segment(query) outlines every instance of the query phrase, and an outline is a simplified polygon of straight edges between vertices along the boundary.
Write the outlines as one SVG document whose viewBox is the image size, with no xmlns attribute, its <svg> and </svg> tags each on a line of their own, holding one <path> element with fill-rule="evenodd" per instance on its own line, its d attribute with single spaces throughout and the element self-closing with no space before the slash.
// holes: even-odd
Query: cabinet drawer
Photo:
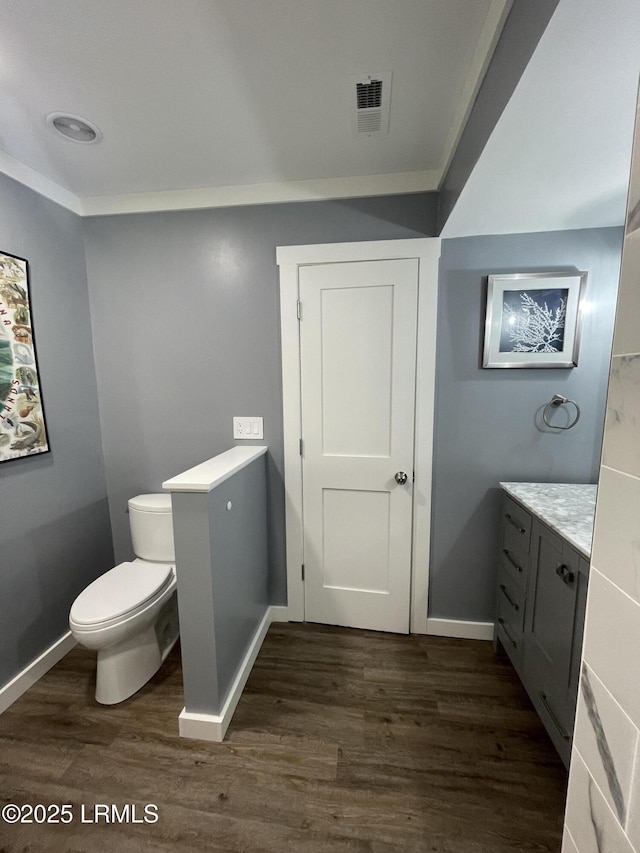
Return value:
<svg viewBox="0 0 640 853">
<path fill-rule="evenodd" d="M 524 624 L 525 594 L 523 589 L 513 581 L 509 574 L 502 570 L 498 574 L 497 595 L 497 616 L 512 629 L 511 633 L 517 638 L 521 636 Z"/>
<path fill-rule="evenodd" d="M 496 612 L 496 635 L 510 658 L 516 670 L 520 673 L 523 655 L 523 635 L 525 594 L 523 589 L 515 583 L 507 572 L 501 568 L 498 574 Z"/>
<path fill-rule="evenodd" d="M 495 630 L 494 645 L 497 638 L 508 655 L 517 673 L 522 679 L 522 662 L 523 658 L 522 639 L 521 635 L 516 636 L 512 628 L 506 623 L 499 615 L 496 622 Z"/>
<path fill-rule="evenodd" d="M 510 576 L 513 581 L 524 589 L 526 588 L 530 562 L 529 556 L 523 559 L 522 555 L 513 554 L 508 548 L 502 546 L 500 556 L 500 568 Z"/>
<path fill-rule="evenodd" d="M 502 509 L 502 528 L 503 532 L 502 545 L 503 551 L 507 551 L 516 563 L 522 567 L 525 562 L 528 566 L 528 558 L 530 546 L 532 518 L 530 514 L 509 497 L 505 496 Z"/>
</svg>

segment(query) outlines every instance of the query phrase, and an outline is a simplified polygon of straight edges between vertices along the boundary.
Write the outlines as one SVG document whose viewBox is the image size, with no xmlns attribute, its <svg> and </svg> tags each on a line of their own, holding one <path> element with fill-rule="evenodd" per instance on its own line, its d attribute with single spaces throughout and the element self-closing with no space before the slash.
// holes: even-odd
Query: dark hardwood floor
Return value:
<svg viewBox="0 0 640 853">
<path fill-rule="evenodd" d="M 77 647 L 0 717 L 0 804 L 71 804 L 74 820 L 66 825 L 10 825 L 0 820 L 0 850 L 4 853 L 170 851 L 356 853 L 427 853 L 506 853 L 560 850 L 566 774 L 509 662 L 494 656 L 490 643 L 429 637 L 391 635 L 305 624 L 276 624 L 271 627 L 223 744 L 180 739 L 176 721 L 182 706 L 180 659 L 176 648 L 154 680 L 123 704 L 106 708 L 94 703 L 94 655 Z M 157 823 L 105 823 L 94 804 L 129 806 L 129 816 L 144 821 L 144 805 L 157 804 Z"/>
</svg>

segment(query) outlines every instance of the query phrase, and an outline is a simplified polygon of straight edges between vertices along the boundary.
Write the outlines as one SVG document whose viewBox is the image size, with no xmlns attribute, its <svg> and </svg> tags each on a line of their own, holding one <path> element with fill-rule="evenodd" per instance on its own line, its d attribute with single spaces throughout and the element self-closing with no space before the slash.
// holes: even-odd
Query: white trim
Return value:
<svg viewBox="0 0 640 853">
<path fill-rule="evenodd" d="M 326 244 L 314 244 L 276 247 L 276 262 L 281 267 L 289 265 L 301 266 L 310 264 L 335 263 L 354 261 L 366 261 L 428 257 L 434 257 L 434 248 L 437 242 L 437 256 L 439 257 L 439 238 L 412 238 L 405 239 Z M 296 272 L 296 294 L 297 292 L 297 270 Z"/>
<path fill-rule="evenodd" d="M 105 195 L 80 197 L 5 152 L 0 151 L 0 171 L 32 190 L 83 217 L 166 211 L 192 210 L 282 203 L 370 197 L 436 191 L 442 178 L 441 171 L 437 169 L 385 174 L 295 181 L 283 181 L 259 184 L 193 188 L 113 195 Z"/>
<path fill-rule="evenodd" d="M 271 606 L 271 623 L 278 623 L 289 622 L 288 610 L 288 606 Z"/>
<path fill-rule="evenodd" d="M 419 293 L 417 393 L 415 433 L 415 470 L 413 556 L 410 629 L 411 633 L 425 633 L 427 629 L 428 574 L 429 568 L 433 434 L 438 264 L 440 253 L 440 238 L 418 238 L 414 239 L 277 247 L 276 256 L 280 271 L 280 292 L 282 359 L 286 533 L 288 616 L 290 621 L 304 621 L 304 588 L 300 568 L 303 562 L 303 526 L 302 469 L 299 445 L 301 425 L 299 328 L 296 307 L 298 296 L 298 267 L 306 264 L 408 258 L 419 258 Z"/>
<path fill-rule="evenodd" d="M 71 632 L 69 630 L 63 635 L 10 681 L 0 689 L 0 714 L 6 710 L 70 651 L 76 644 Z"/>
<path fill-rule="evenodd" d="M 457 638 L 480 640 L 485 640 L 489 641 L 493 639 L 494 629 L 494 622 L 480 622 L 433 618 L 428 618 L 426 632 L 429 635 Z"/>
<path fill-rule="evenodd" d="M 21 162 L 5 152 L 0 151 L 0 171 L 21 184 L 77 214 L 82 216 L 82 202 L 80 198 Z"/>
<path fill-rule="evenodd" d="M 440 244 L 438 240 L 437 250 L 429 255 L 423 254 L 420 259 L 419 277 L 415 431 L 414 444 L 414 492 L 412 574 L 410 632 L 418 634 L 427 634 L 428 596 L 430 557 L 432 486 L 436 357 L 437 309 Z"/>
<path fill-rule="evenodd" d="M 218 742 L 222 742 L 232 718 L 270 625 L 273 621 L 287 621 L 281 618 L 286 607 L 268 607 L 256 631 L 248 649 L 238 669 L 236 676 L 219 715 L 188 712 L 184 707 L 179 716 L 179 735 L 183 737 Z"/>
<path fill-rule="evenodd" d="M 287 566 L 287 597 L 289 620 L 294 621 L 304 621 L 304 587 L 300 577 L 303 560 L 302 475 L 302 460 L 299 450 L 299 442 L 301 435 L 301 406 L 299 333 L 297 313 L 298 283 L 298 269 L 295 263 L 283 264 L 280 258 L 280 248 L 276 252 L 280 269 L 280 297 L 283 403 L 283 424 L 285 491 L 285 539 Z"/>
<path fill-rule="evenodd" d="M 483 26 L 456 111 L 449 135 L 445 144 L 444 155 L 440 171 L 442 181 L 445 176 L 461 137 L 481 86 L 510 11 L 514 0 L 492 0 Z"/>
<path fill-rule="evenodd" d="M 402 194 L 436 191 L 441 176 L 439 169 L 389 174 L 255 184 L 197 188 L 106 196 L 85 197 L 81 201 L 83 217 L 132 213 L 240 206 Z"/>
<path fill-rule="evenodd" d="M 162 488 L 171 492 L 209 492 L 255 460 L 266 453 L 268 449 L 268 445 L 260 445 L 256 446 L 236 446 L 162 483 Z"/>
</svg>

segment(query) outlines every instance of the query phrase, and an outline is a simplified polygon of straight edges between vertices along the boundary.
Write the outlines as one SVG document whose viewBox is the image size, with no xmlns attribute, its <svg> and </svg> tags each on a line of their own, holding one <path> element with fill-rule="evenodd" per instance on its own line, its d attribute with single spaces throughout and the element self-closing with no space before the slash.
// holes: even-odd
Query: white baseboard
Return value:
<svg viewBox="0 0 640 853">
<path fill-rule="evenodd" d="M 455 638 L 482 640 L 492 640 L 494 631 L 494 622 L 481 622 L 467 621 L 433 618 L 428 618 L 426 634 Z"/>
<path fill-rule="evenodd" d="M 76 642 L 69 631 L 63 635 L 10 681 L 0 689 L 0 713 L 5 711 L 75 646 Z"/>
<path fill-rule="evenodd" d="M 249 647 L 240 665 L 236 677 L 223 706 L 222 712 L 218 715 L 188 712 L 184 707 L 179 716 L 179 734 L 183 737 L 218 742 L 223 740 L 263 642 L 271 623 L 287 621 L 287 608 L 282 606 L 272 606 L 267 610 L 256 631 Z"/>
<path fill-rule="evenodd" d="M 271 622 L 289 622 L 288 611 L 288 606 L 271 606 L 270 610 L 271 616 Z"/>
</svg>

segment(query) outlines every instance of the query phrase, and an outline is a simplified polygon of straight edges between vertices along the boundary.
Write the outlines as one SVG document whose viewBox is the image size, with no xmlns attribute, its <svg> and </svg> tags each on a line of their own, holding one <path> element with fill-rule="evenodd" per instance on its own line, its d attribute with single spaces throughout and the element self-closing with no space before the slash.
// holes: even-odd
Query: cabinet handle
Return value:
<svg viewBox="0 0 640 853">
<path fill-rule="evenodd" d="M 505 517 L 510 524 L 521 534 L 523 534 L 527 531 L 524 528 L 520 527 L 519 523 L 508 513 L 505 513 Z"/>
<path fill-rule="evenodd" d="M 505 584 L 500 584 L 500 588 L 505 597 L 514 610 L 519 611 L 519 605 L 512 599 L 507 591 Z"/>
<path fill-rule="evenodd" d="M 570 736 L 563 728 L 550 705 L 546 695 L 543 691 L 539 691 L 539 696 L 550 718 L 561 737 L 565 740 L 569 740 Z"/>
<path fill-rule="evenodd" d="M 516 570 L 520 573 L 524 572 L 523 571 L 522 567 L 515 562 L 510 553 L 507 549 L 503 549 L 503 552 L 507 559 Z"/>
<path fill-rule="evenodd" d="M 557 564 L 556 569 L 556 573 L 563 581 L 567 586 L 573 583 L 575 579 L 575 573 L 568 568 L 565 564 Z"/>
<path fill-rule="evenodd" d="M 498 621 L 508 639 L 511 643 L 513 647 L 517 649 L 517 642 L 513 638 L 510 633 L 504 620 L 499 616 Z"/>
</svg>

